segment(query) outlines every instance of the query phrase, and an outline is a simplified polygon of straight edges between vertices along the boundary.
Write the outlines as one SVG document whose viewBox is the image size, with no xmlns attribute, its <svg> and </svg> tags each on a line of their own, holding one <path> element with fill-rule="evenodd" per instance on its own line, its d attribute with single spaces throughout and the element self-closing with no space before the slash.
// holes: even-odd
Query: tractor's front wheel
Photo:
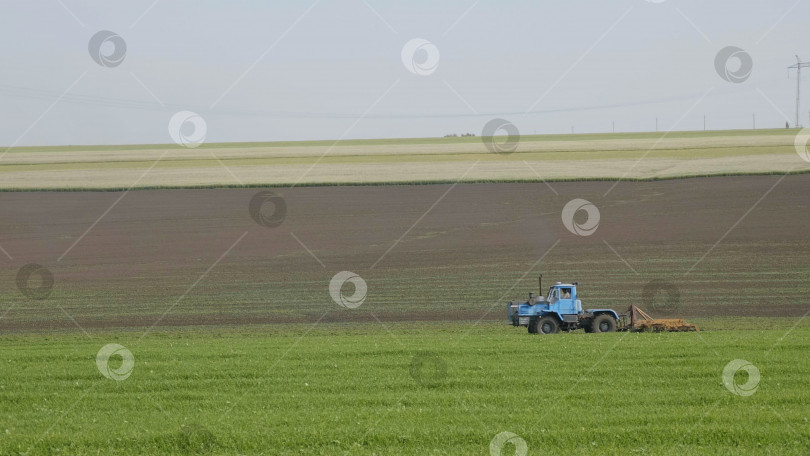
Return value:
<svg viewBox="0 0 810 456">
<path fill-rule="evenodd" d="M 591 325 L 591 332 L 597 333 L 610 332 L 616 332 L 617 323 L 615 319 L 611 316 L 607 314 L 600 314 L 593 318 Z"/>
<path fill-rule="evenodd" d="M 537 332 L 541 334 L 553 334 L 559 332 L 559 325 L 557 321 L 554 317 L 548 316 L 540 318 L 537 322 Z"/>
</svg>

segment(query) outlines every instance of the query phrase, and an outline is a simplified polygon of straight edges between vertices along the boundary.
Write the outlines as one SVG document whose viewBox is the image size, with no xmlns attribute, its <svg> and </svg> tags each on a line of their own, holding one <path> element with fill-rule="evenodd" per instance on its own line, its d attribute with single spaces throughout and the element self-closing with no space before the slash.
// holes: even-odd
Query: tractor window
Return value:
<svg viewBox="0 0 810 456">
<path fill-rule="evenodd" d="M 561 298 L 564 299 L 571 299 L 572 295 L 572 289 L 570 288 L 561 288 Z"/>
<path fill-rule="evenodd" d="M 553 288 L 549 291 L 548 300 L 551 304 L 553 304 L 558 300 L 559 296 L 559 289 L 555 288 Z"/>
</svg>

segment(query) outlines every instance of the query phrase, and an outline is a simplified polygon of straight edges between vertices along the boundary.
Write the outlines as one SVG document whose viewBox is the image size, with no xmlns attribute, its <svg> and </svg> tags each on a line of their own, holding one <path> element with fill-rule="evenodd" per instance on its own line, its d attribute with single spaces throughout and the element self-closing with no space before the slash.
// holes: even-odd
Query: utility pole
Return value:
<svg viewBox="0 0 810 456">
<path fill-rule="evenodd" d="M 655 131 L 658 132 L 658 117 L 656 117 L 655 122 Z"/>
<path fill-rule="evenodd" d="M 706 115 L 704 115 L 703 118 L 703 130 L 706 131 Z"/>
<path fill-rule="evenodd" d="M 801 69 L 804 67 L 810 67 L 810 62 L 802 62 L 799 56 L 797 54 L 796 57 L 797 63 L 787 68 L 790 69 L 797 69 L 797 76 L 796 99 L 796 111 L 795 128 L 799 128 L 800 98 L 801 76 Z"/>
<path fill-rule="evenodd" d="M 612 128 L 614 134 L 615 132 L 615 121 L 612 121 Z"/>
<path fill-rule="evenodd" d="M 752 116 L 753 122 L 753 129 L 756 130 L 756 116 L 755 112 Z"/>
</svg>

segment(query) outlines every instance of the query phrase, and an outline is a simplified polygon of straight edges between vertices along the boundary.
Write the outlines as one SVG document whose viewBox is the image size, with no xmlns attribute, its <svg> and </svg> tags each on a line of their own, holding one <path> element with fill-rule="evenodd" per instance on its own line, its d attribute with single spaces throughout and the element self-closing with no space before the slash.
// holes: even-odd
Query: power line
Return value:
<svg viewBox="0 0 810 456">
<path fill-rule="evenodd" d="M 348 112 L 315 112 L 255 109 L 248 107 L 223 108 L 210 111 L 204 106 L 173 103 L 165 103 L 165 107 L 151 100 L 141 100 L 75 93 L 65 94 L 60 103 L 111 108 L 168 112 L 183 110 L 191 110 L 201 113 L 211 112 L 220 115 L 246 116 L 266 118 L 303 119 L 355 119 L 359 114 Z M 617 109 L 687 101 L 698 98 L 699 94 L 684 93 L 670 96 L 621 102 L 539 109 L 527 113 L 523 111 L 499 111 L 472 113 L 446 112 L 442 113 L 426 112 L 377 114 L 372 113 L 364 117 L 368 119 L 393 119 L 448 118 L 452 119 L 493 117 L 529 114 L 544 115 L 568 112 L 582 112 Z M 28 87 L 22 87 L 0 83 L 0 97 L 52 100 L 60 96 L 59 92 Z"/>
</svg>

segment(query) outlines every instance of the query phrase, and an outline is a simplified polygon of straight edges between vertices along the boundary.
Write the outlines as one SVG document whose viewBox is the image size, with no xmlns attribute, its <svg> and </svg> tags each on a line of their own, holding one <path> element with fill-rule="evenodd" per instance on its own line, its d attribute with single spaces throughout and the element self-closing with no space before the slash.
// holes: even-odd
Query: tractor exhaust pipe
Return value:
<svg viewBox="0 0 810 456">
<path fill-rule="evenodd" d="M 539 292 L 539 296 L 543 296 L 542 281 L 542 274 L 538 276 Z"/>
</svg>

